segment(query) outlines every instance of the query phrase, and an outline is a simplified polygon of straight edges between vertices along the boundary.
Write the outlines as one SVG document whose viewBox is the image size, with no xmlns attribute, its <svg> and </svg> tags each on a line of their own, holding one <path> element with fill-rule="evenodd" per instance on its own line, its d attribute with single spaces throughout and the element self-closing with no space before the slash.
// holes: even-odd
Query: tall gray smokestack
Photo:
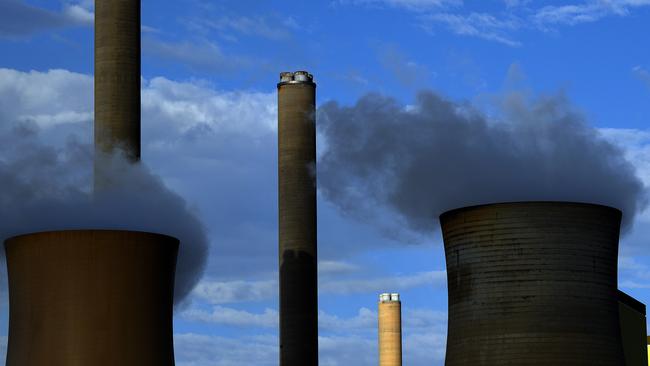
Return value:
<svg viewBox="0 0 650 366">
<path fill-rule="evenodd" d="M 132 161 L 139 161 L 141 153 L 140 94 L 141 61 L 140 0 L 95 0 L 95 115 L 94 134 L 96 158 L 95 163 L 95 185 L 105 179 L 102 172 L 102 156 L 120 150 Z"/>
<path fill-rule="evenodd" d="M 446 366 L 470 365 L 625 365 L 619 327 L 619 314 L 617 298 L 617 258 L 621 211 L 605 206 L 563 202 L 523 202 L 484 205 L 458 209 L 444 213 L 440 218 L 444 241 L 447 268 L 449 309 Z"/>
<path fill-rule="evenodd" d="M 280 330 L 280 366 L 318 366 L 317 268 L 316 187 L 315 85 L 312 75 L 303 71 L 293 73 L 286 72 L 281 74 L 281 80 L 278 86 L 278 128 L 279 202 Z"/>
</svg>

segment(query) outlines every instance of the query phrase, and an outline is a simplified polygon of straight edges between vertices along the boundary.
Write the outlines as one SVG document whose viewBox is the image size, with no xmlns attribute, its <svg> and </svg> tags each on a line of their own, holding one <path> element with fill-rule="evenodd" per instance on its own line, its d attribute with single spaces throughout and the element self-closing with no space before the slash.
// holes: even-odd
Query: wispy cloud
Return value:
<svg viewBox="0 0 650 366">
<path fill-rule="evenodd" d="M 4 0 L 0 2 L 0 37 L 9 38 L 17 38 L 29 36 L 47 30 L 78 26 L 89 26 L 93 24 L 94 17 L 92 11 L 87 8 L 84 3 L 68 3 L 64 5 L 62 9 L 58 11 L 54 11 L 34 6 L 26 3 L 20 0 Z"/>
<path fill-rule="evenodd" d="M 292 17 L 266 16 L 221 16 L 192 19 L 185 22 L 190 29 L 199 31 L 206 34 L 216 30 L 220 36 L 232 40 L 237 40 L 239 36 L 254 36 L 276 41 L 290 38 L 293 31 L 300 29 L 298 22 Z"/>
<path fill-rule="evenodd" d="M 181 316 L 186 320 L 231 326 L 243 327 L 268 328 L 277 328 L 279 323 L 279 315 L 276 309 L 266 309 L 261 313 L 256 313 L 220 306 L 214 306 L 211 311 L 207 311 L 199 309 L 192 308 L 182 312 Z"/>
<path fill-rule="evenodd" d="M 627 16 L 632 8 L 650 5 L 650 1 L 646 0 L 591 0 L 582 3 L 556 6 L 546 6 L 536 11 L 531 20 L 542 29 L 560 25 L 576 25 L 582 23 L 594 22 L 609 16 Z"/>
<path fill-rule="evenodd" d="M 446 282 L 446 271 L 440 270 L 436 271 L 423 272 L 407 275 L 398 275 L 389 277 L 381 278 L 353 279 L 347 279 L 332 281 L 327 281 L 319 284 L 319 289 L 322 293 L 339 294 L 368 293 L 378 293 L 390 289 L 390 291 L 399 291 L 422 286 L 444 286 Z"/>
<path fill-rule="evenodd" d="M 638 78 L 643 82 L 649 87 L 650 87 L 650 71 L 647 70 L 640 66 L 636 66 L 633 68 L 633 72 L 636 76 Z"/>
<path fill-rule="evenodd" d="M 341 3 L 353 4 L 382 5 L 388 7 L 396 7 L 415 12 L 420 26 L 432 34 L 438 26 L 442 26 L 452 33 L 463 36 L 479 38 L 513 47 L 521 46 L 522 42 L 516 39 L 516 33 L 522 30 L 555 31 L 564 26 L 572 26 L 584 23 L 595 22 L 607 17 L 614 16 L 624 17 L 630 15 L 634 9 L 643 7 L 650 6 L 650 0 L 587 0 L 576 3 L 560 5 L 551 5 L 535 8 L 531 0 L 502 0 L 503 9 L 491 13 L 471 11 L 464 6 L 463 1 L 423 0 L 340 0 Z"/>
<path fill-rule="evenodd" d="M 499 18 L 493 15 L 485 13 L 472 13 L 466 15 L 447 13 L 438 13 L 429 15 L 423 17 L 424 22 L 423 27 L 432 32 L 432 23 L 444 24 L 450 31 L 458 35 L 476 37 L 491 41 L 498 42 L 509 46 L 516 47 L 521 46 L 520 42 L 510 38 L 509 32 L 521 28 L 521 20 L 516 17 L 512 16 L 505 18 Z"/>
<path fill-rule="evenodd" d="M 254 63 L 247 58 L 234 55 L 226 55 L 216 43 L 205 40 L 194 42 L 185 40 L 177 42 L 171 41 L 165 41 L 151 37 L 143 37 L 143 53 L 170 61 L 180 63 L 197 70 L 218 73 L 228 72 L 239 69 L 249 67 Z"/>
<path fill-rule="evenodd" d="M 387 277 L 334 279 L 326 276 L 322 278 L 319 284 L 319 292 L 323 294 L 337 294 L 344 295 L 348 294 L 377 293 L 388 290 L 393 291 L 399 291 L 424 286 L 444 286 L 446 282 L 446 271 L 441 270 L 402 275 L 398 275 Z M 247 281 L 243 280 L 229 281 L 218 281 L 206 279 L 199 283 L 194 290 L 193 294 L 196 299 L 206 303 L 215 305 L 233 303 L 262 301 L 277 297 L 278 291 L 278 283 L 276 279 Z M 343 268 L 339 266 L 336 271 L 344 270 L 349 271 L 354 267 Z M 335 268 L 329 268 L 330 272 Z"/>
<path fill-rule="evenodd" d="M 401 8 L 414 11 L 423 11 L 438 8 L 449 6 L 459 6 L 463 4 L 463 0 L 341 0 L 341 3 L 347 4 L 363 5 L 386 6 L 388 7 Z"/>
</svg>

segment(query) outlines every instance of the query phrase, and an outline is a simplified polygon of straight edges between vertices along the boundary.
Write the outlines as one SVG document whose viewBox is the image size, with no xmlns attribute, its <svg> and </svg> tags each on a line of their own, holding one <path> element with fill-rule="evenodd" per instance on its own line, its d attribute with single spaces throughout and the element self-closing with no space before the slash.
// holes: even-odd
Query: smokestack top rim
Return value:
<svg viewBox="0 0 650 366">
<path fill-rule="evenodd" d="M 285 71 L 280 73 L 280 81 L 277 85 L 278 88 L 285 85 L 299 84 L 306 85 L 310 85 L 316 87 L 316 84 L 313 80 L 313 75 L 307 71 L 302 70 L 298 71 L 292 72 Z"/>
<path fill-rule="evenodd" d="M 549 205 L 558 207 L 562 206 L 583 207 L 599 208 L 599 209 L 615 211 L 622 217 L 623 213 L 621 210 L 615 207 L 595 203 L 574 201 L 563 201 L 543 200 L 537 201 L 534 200 L 530 201 L 509 201 L 489 203 L 473 205 L 451 209 L 444 212 L 439 215 L 439 220 L 443 222 L 444 217 L 452 215 L 461 211 L 468 211 L 482 208 L 493 207 L 520 206 Z"/>
<path fill-rule="evenodd" d="M 8 237 L 3 240 L 4 243 L 25 237 L 29 237 L 45 235 L 56 233 L 78 234 L 103 233 L 115 233 L 136 234 L 156 236 L 166 240 L 172 240 L 179 244 L 180 244 L 180 240 L 173 236 L 165 234 L 140 230 L 107 229 L 94 229 L 91 228 L 87 229 L 73 229 L 51 230 L 46 230 L 30 232 L 15 235 Z"/>
</svg>

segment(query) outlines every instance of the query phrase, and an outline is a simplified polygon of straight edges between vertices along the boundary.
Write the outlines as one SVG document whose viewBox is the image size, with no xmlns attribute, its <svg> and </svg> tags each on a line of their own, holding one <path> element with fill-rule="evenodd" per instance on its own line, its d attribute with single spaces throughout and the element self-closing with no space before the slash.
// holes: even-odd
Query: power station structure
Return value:
<svg viewBox="0 0 650 366">
<path fill-rule="evenodd" d="M 648 359 L 646 349 L 647 330 L 646 325 L 646 306 L 637 300 L 622 291 L 618 290 L 617 293 L 619 313 L 621 337 L 625 359 L 625 365 L 633 366 L 634 365 L 648 365 Z"/>
<path fill-rule="evenodd" d="M 318 366 L 317 240 L 316 181 L 315 83 L 311 74 L 305 71 L 281 72 L 278 86 L 278 168 L 279 210 L 279 282 L 280 314 L 280 366 Z"/>
<path fill-rule="evenodd" d="M 82 365 L 105 366 L 174 366 L 172 319 L 175 268 L 179 243 L 177 239 L 163 235 L 144 232 L 90 229 L 25 234 L 6 240 L 5 245 L 8 273 L 10 306 L 7 366 L 59 366 Z M 109 173 L 110 155 L 121 151 L 133 163 L 140 160 L 140 0 L 95 0 L 95 9 L 95 194 L 110 186 L 112 178 Z"/>
<path fill-rule="evenodd" d="M 591 204 L 560 202 L 522 202 L 494 204 L 461 208 L 443 213 L 440 217 L 445 249 L 448 285 L 448 328 L 446 366 L 469 365 L 625 365 L 619 322 L 619 306 L 617 298 L 617 260 L 621 212 L 613 208 Z"/>
<path fill-rule="evenodd" d="M 101 230 L 82 230 L 33 233 L 8 239 L 5 243 L 8 272 L 10 309 L 7 366 L 59 366 L 82 365 L 107 366 L 174 366 L 172 327 L 174 271 L 179 243 L 177 239 L 164 235 L 140 232 Z"/>
<path fill-rule="evenodd" d="M 379 358 L 379 366 L 402 366 L 402 341 L 401 318 L 401 303 L 399 293 L 383 293 L 379 295 L 378 312 L 378 336 Z"/>
</svg>

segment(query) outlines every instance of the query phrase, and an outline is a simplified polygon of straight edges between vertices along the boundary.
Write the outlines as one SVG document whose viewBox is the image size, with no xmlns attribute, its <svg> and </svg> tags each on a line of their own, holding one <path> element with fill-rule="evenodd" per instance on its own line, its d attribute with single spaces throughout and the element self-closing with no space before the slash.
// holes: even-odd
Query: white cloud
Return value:
<svg viewBox="0 0 650 366">
<path fill-rule="evenodd" d="M 471 13 L 468 15 L 445 13 L 437 13 L 423 17 L 425 29 L 432 30 L 430 23 L 439 23 L 444 25 L 452 32 L 459 35 L 476 37 L 504 44 L 513 47 L 521 46 L 521 43 L 508 37 L 508 32 L 521 28 L 521 20 L 513 16 L 506 18 L 499 18 L 493 15 L 485 13 Z"/>
<path fill-rule="evenodd" d="M 326 275 L 345 274 L 358 271 L 360 268 L 353 264 L 347 262 L 339 261 L 328 261 L 318 261 L 318 270 L 319 276 Z"/>
<path fill-rule="evenodd" d="M 80 3 L 68 3 L 59 11 L 55 11 L 31 5 L 21 0 L 4 0 L 0 2 L 0 37 L 15 38 L 26 37 L 41 32 L 69 27 L 92 25 L 92 13 Z"/>
<path fill-rule="evenodd" d="M 609 16 L 627 16 L 632 8 L 650 5 L 650 1 L 644 0 L 590 0 L 582 3 L 556 6 L 546 6 L 537 10 L 532 19 L 540 28 L 545 29 L 558 25 L 576 25 L 582 23 L 594 22 Z"/>
<path fill-rule="evenodd" d="M 463 4 L 463 0 L 341 0 L 342 3 L 350 3 L 358 5 L 381 5 L 398 8 L 401 8 L 413 11 L 421 11 L 438 8 L 449 6 L 459 6 Z"/>
<path fill-rule="evenodd" d="M 81 4 L 70 4 L 65 7 L 64 12 L 67 17 L 76 23 L 83 25 L 94 26 L 94 14 L 88 7 Z"/>
<path fill-rule="evenodd" d="M 268 366 L 277 366 L 278 354 L 278 338 L 274 335 L 263 335 L 240 338 L 230 338 L 193 333 L 183 333 L 174 335 L 176 365 L 181 366 L 238 366 L 245 365 Z"/>
<path fill-rule="evenodd" d="M 226 55 L 218 45 L 212 41 L 204 40 L 193 42 L 185 40 L 183 41 L 164 41 L 150 36 L 142 38 L 142 47 L 144 55 L 150 55 L 167 61 L 179 63 L 185 65 L 194 70 L 217 73 L 231 72 L 240 69 L 250 67 L 254 63 L 249 59 L 235 55 Z"/>
<path fill-rule="evenodd" d="M 229 303 L 259 301 L 271 299 L 277 297 L 278 291 L 278 282 L 274 278 L 273 280 L 255 281 L 245 281 L 241 280 L 233 281 L 216 281 L 204 280 L 198 284 L 194 290 L 193 294 L 196 298 L 201 300 L 210 304 L 224 304 Z"/>
<path fill-rule="evenodd" d="M 293 17 L 265 16 L 222 16 L 207 17 L 193 20 L 187 22 L 190 29 L 206 33 L 213 31 L 217 31 L 219 36 L 232 40 L 238 40 L 236 35 L 253 36 L 260 37 L 276 41 L 289 39 L 293 31 L 301 28 Z"/>
<path fill-rule="evenodd" d="M 633 69 L 634 74 L 643 82 L 649 87 L 650 87 L 650 71 L 647 70 L 640 66 L 635 66 Z"/>
<path fill-rule="evenodd" d="M 186 320 L 225 325 L 232 326 L 251 327 L 277 328 L 279 323 L 279 315 L 277 311 L 272 309 L 265 309 L 263 313 L 254 313 L 221 306 L 214 306 L 211 311 L 207 311 L 193 308 L 184 311 L 180 314 Z"/>
<path fill-rule="evenodd" d="M 378 293 L 387 290 L 398 291 L 425 286 L 442 287 L 446 284 L 446 270 L 423 272 L 407 275 L 398 275 L 389 277 L 371 278 L 354 278 L 336 279 L 325 276 L 319 279 L 319 292 L 323 294 L 337 294 L 341 295 L 363 293 Z M 243 302 L 257 302 L 276 298 L 278 293 L 278 283 L 276 278 L 267 280 L 249 280 L 221 281 L 205 279 L 199 283 L 193 291 L 193 295 L 196 299 L 212 305 Z M 335 272 L 339 274 L 341 270 L 346 271 L 355 267 L 343 267 L 336 268 Z"/>
<path fill-rule="evenodd" d="M 444 286 L 446 283 L 446 271 L 440 270 L 436 271 L 422 272 L 409 275 L 398 275 L 382 278 L 350 279 L 336 280 L 319 283 L 319 289 L 320 293 L 339 294 L 368 293 L 374 293 L 385 292 L 386 290 L 395 291 L 399 291 L 422 286 Z"/>
<path fill-rule="evenodd" d="M 59 124 L 68 123 L 90 122 L 92 118 L 93 80 L 91 76 L 71 72 L 64 70 L 52 70 L 45 72 L 32 71 L 26 72 L 0 68 L 0 105 L 1 115 L 6 119 L 18 122 L 33 122 L 42 127 L 52 127 Z"/>
</svg>

